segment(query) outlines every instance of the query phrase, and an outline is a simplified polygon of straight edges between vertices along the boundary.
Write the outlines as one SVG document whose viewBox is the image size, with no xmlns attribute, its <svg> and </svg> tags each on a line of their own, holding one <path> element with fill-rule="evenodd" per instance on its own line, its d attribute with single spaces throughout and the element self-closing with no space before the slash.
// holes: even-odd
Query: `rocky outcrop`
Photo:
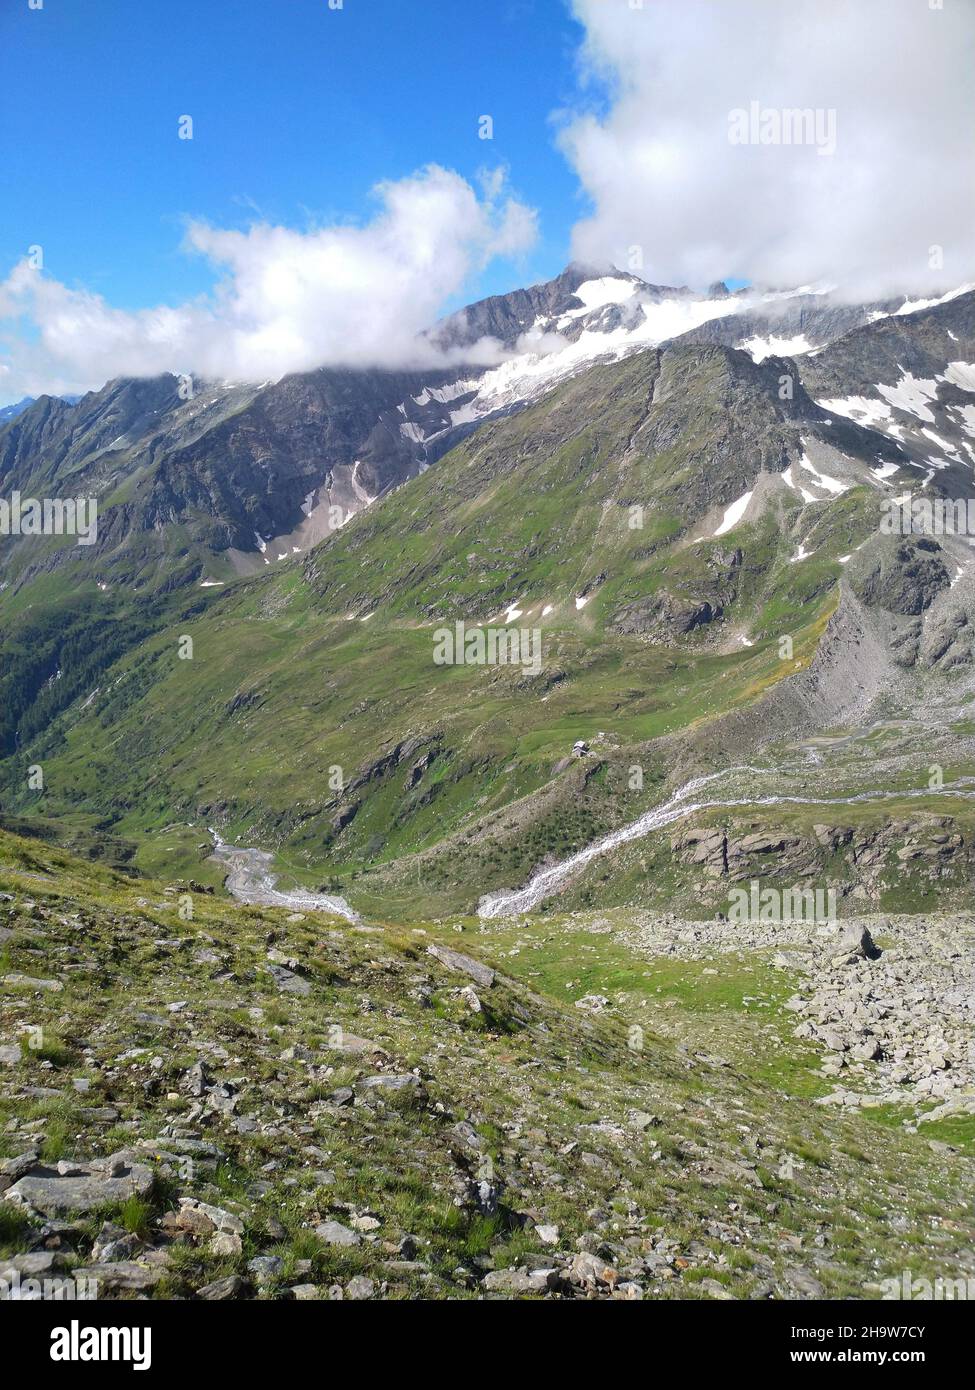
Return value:
<svg viewBox="0 0 975 1390">
<path fill-rule="evenodd" d="M 850 563 L 847 577 L 857 596 L 869 607 L 879 607 L 893 614 L 915 616 L 927 610 L 939 594 L 950 587 L 950 577 L 943 550 L 937 541 L 927 536 L 912 536 L 902 537 L 877 535 Z"/>
<path fill-rule="evenodd" d="M 625 635 L 641 635 L 652 633 L 662 636 L 680 637 L 719 618 L 723 611 L 723 607 L 708 600 L 697 601 L 677 596 L 666 590 L 652 597 L 637 601 L 620 610 L 615 621 L 616 630 Z"/>
<path fill-rule="evenodd" d="M 671 853 L 680 864 L 699 869 L 709 878 L 733 882 L 766 877 L 778 881 L 817 874 L 832 879 L 842 891 L 858 896 L 875 891 L 885 875 L 917 871 L 934 882 L 948 872 L 971 870 L 975 862 L 973 848 L 957 828 L 952 817 L 924 814 L 908 820 L 896 820 L 873 828 L 830 823 L 814 824 L 811 835 L 743 826 L 721 827 L 687 827 L 670 838 Z"/>
<path fill-rule="evenodd" d="M 625 635 L 649 635 L 664 640 L 674 640 L 720 619 L 737 596 L 744 551 L 738 548 L 728 551 L 719 547 L 708 553 L 703 572 L 696 580 L 679 587 L 667 587 L 623 606 L 615 614 L 611 625 L 613 630 Z"/>
</svg>

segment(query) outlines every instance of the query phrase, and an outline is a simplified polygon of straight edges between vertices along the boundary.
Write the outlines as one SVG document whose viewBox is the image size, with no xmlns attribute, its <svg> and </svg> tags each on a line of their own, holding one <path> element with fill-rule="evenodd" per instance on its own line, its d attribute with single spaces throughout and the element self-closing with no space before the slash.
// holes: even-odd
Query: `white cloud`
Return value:
<svg viewBox="0 0 975 1390">
<path fill-rule="evenodd" d="M 436 360 L 433 348 L 417 338 L 475 273 L 494 258 L 520 255 L 536 238 L 535 212 L 505 194 L 503 171 L 484 175 L 481 197 L 459 174 L 431 165 L 411 177 L 377 186 L 380 211 L 366 226 L 340 225 L 302 232 L 261 223 L 242 233 L 191 222 L 186 237 L 187 248 L 206 257 L 220 275 L 213 295 L 180 305 L 131 312 L 115 309 L 100 296 L 62 284 L 21 262 L 0 286 L 0 356 L 8 358 L 3 394 L 85 390 L 117 375 L 151 376 L 169 370 L 215 379 L 264 380 L 324 365 L 397 367 Z"/>
<path fill-rule="evenodd" d="M 850 294 L 870 295 L 958 284 L 973 278 L 975 84 L 971 80 L 975 27 L 975 5 L 947 0 L 942 10 L 922 0 L 672 0 L 571 0 L 586 30 L 585 71 L 599 85 L 609 82 L 610 103 L 569 120 L 560 136 L 594 209 L 574 230 L 574 253 L 579 259 L 627 265 L 628 247 L 642 246 L 647 279 L 698 287 L 731 274 L 787 286 L 828 278 Z M 731 144 L 729 116 L 754 102 L 764 109 L 820 111 L 824 135 L 829 111 L 835 113 L 836 153 L 820 156 L 815 145 Z M 943 247 L 944 269 L 929 267 L 929 247 Z"/>
</svg>

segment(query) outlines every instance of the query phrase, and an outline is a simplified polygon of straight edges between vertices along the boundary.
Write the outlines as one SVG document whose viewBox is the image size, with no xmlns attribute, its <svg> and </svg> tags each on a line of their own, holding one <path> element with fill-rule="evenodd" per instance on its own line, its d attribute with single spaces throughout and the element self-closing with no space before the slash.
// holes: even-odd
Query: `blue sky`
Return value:
<svg viewBox="0 0 975 1390">
<path fill-rule="evenodd" d="M 929 6 L 916 0 L 603 0 L 345 0 L 338 10 L 326 0 L 42 0 L 0 0 L 0 128 L 4 132 L 0 213 L 0 404 L 28 395 L 88 390 L 115 376 L 189 370 L 207 379 L 262 380 L 322 366 L 424 366 L 424 331 L 440 315 L 469 300 L 554 276 L 571 258 L 635 269 L 654 283 L 703 289 L 714 280 L 782 286 L 830 283 L 849 299 L 935 293 L 975 279 L 975 185 L 963 176 L 975 153 L 975 3 Z M 728 139 L 736 114 L 755 105 L 774 114 L 796 108 L 829 118 L 830 143 Z M 177 138 L 184 116 L 193 118 L 193 140 Z M 478 139 L 483 116 L 493 120 L 493 140 Z M 40 246 L 44 265 L 31 264 L 28 250 Z"/>
<path fill-rule="evenodd" d="M 4 131 L 4 193 L 0 215 L 0 279 L 32 244 L 43 245 L 45 270 L 69 285 L 84 285 L 124 309 L 176 301 L 210 287 L 214 274 L 202 259 L 180 251 L 185 217 L 204 219 L 222 227 L 243 227 L 257 218 L 294 227 L 368 217 L 376 210 L 369 189 L 380 180 L 399 179 L 427 162 L 438 162 L 471 180 L 485 163 L 508 165 L 512 187 L 539 211 L 539 241 L 520 263 L 493 262 L 469 289 L 487 294 L 557 273 L 569 256 L 569 229 L 583 207 L 576 178 L 555 145 L 552 112 L 577 103 L 576 59 L 581 33 L 562 0 L 347 0 L 338 12 L 323 0 L 45 0 L 43 11 L 29 11 L 27 0 L 2 0 L 0 16 L 0 115 Z M 177 120 L 186 113 L 194 119 L 193 141 L 177 139 Z M 478 140 L 478 118 L 493 116 L 494 141 Z"/>
</svg>

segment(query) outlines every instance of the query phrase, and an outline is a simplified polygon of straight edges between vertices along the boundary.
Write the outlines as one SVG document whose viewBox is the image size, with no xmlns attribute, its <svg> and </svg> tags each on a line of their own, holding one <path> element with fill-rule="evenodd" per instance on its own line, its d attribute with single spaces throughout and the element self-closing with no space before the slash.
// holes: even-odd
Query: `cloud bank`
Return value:
<svg viewBox="0 0 975 1390">
<path fill-rule="evenodd" d="M 975 0 L 717 0 L 565 0 L 585 28 L 579 108 L 562 116 L 559 140 L 593 209 L 572 231 L 572 253 L 577 260 L 635 270 L 650 281 L 701 288 L 731 275 L 782 288 L 830 282 L 849 298 L 928 295 L 975 279 Z M 537 238 L 536 213 L 508 194 L 503 170 L 484 175 L 478 190 L 456 173 L 431 164 L 409 178 L 377 186 L 378 211 L 371 222 L 301 231 L 261 223 L 241 232 L 190 222 L 185 249 L 206 258 L 216 274 L 213 293 L 186 303 L 128 312 L 85 290 L 68 286 L 21 262 L 0 285 L 0 398 L 87 390 L 114 376 L 185 372 L 209 379 L 264 380 L 321 366 L 393 367 L 447 364 L 423 334 L 490 260 L 524 253 Z M 498 346 L 485 341 L 474 356 L 497 362 Z"/>
<path fill-rule="evenodd" d="M 406 179 L 377 186 L 380 211 L 366 226 L 341 225 L 304 232 L 259 223 L 243 233 L 190 222 L 185 249 L 205 256 L 220 277 L 213 295 L 181 305 L 130 312 L 115 309 L 100 296 L 66 286 L 22 260 L 0 286 L 0 388 L 5 396 L 85 390 L 118 375 L 150 376 L 169 371 L 193 373 L 204 378 L 259 381 L 326 365 L 396 367 L 437 361 L 435 349 L 420 338 L 451 298 L 491 259 L 523 254 L 537 238 L 535 212 L 506 194 L 503 172 L 485 174 L 480 194 L 459 174 L 432 165 Z"/>
<path fill-rule="evenodd" d="M 975 277 L 975 5 L 962 0 L 847 0 L 571 0 L 575 14 L 585 27 L 584 71 L 598 92 L 609 86 L 609 106 L 569 119 L 560 138 L 594 210 L 574 228 L 573 253 L 580 260 L 634 265 L 631 247 L 642 251 L 643 274 L 652 281 L 701 287 L 728 274 L 791 287 L 828 279 L 853 297 L 954 286 Z M 812 112 L 811 144 L 784 143 L 783 112 Z M 754 104 L 760 114 L 751 131 L 770 143 L 731 143 Z M 835 122 L 835 152 L 825 152 L 831 111 Z"/>
</svg>

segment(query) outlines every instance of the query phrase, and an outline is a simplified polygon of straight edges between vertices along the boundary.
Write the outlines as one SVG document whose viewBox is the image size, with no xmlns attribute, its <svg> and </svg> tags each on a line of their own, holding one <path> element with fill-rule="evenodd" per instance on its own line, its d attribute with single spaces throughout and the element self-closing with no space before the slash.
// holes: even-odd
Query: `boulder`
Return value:
<svg viewBox="0 0 975 1390">
<path fill-rule="evenodd" d="M 146 1196 L 152 1188 L 154 1177 L 151 1168 L 121 1155 L 114 1155 L 108 1158 L 70 1165 L 70 1172 L 60 1172 L 65 1163 L 54 1168 L 37 1162 L 2 1195 L 5 1199 L 50 1217 L 60 1216 L 75 1212 L 88 1212 L 104 1205 L 122 1201 L 132 1196 Z"/>
<path fill-rule="evenodd" d="M 483 988 L 490 988 L 494 984 L 496 972 L 482 963 L 460 953 L 439 945 L 432 945 L 427 948 L 427 953 L 433 956 L 449 970 L 466 974 Z"/>
<path fill-rule="evenodd" d="M 74 1276 L 95 1283 L 100 1297 L 106 1292 L 130 1291 L 139 1292 L 150 1289 L 164 1277 L 166 1270 L 162 1265 L 149 1266 L 130 1261 L 116 1261 L 89 1265 L 76 1270 Z"/>
<path fill-rule="evenodd" d="M 851 924 L 842 928 L 838 938 L 831 941 L 830 946 L 831 959 L 834 964 L 848 963 L 858 959 L 876 960 L 881 953 L 874 943 L 868 928 L 860 924 Z"/>
</svg>

